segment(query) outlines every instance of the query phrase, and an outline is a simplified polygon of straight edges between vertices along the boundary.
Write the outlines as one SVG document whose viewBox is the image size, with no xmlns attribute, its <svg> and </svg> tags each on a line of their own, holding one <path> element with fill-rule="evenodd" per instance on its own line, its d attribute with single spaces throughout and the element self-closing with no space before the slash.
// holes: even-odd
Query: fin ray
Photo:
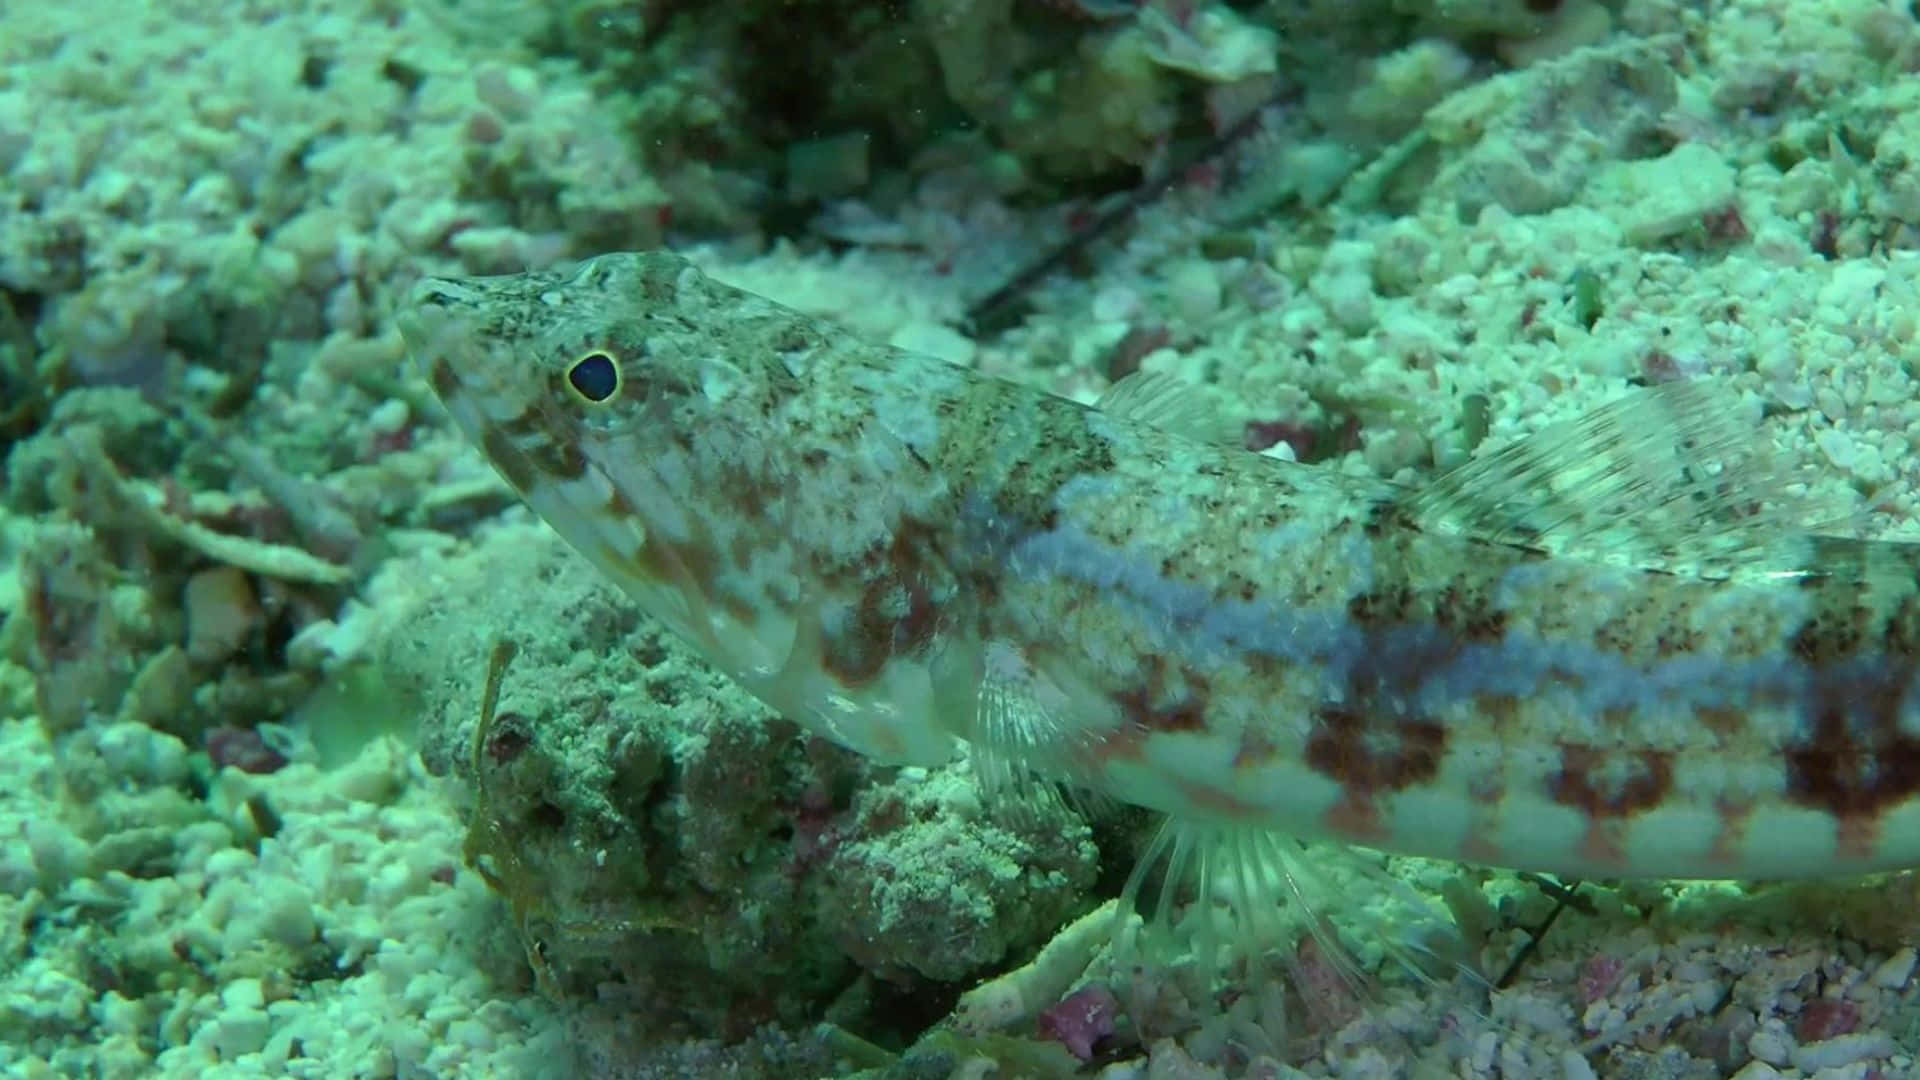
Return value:
<svg viewBox="0 0 1920 1080">
<path fill-rule="evenodd" d="M 1678 382 L 1640 389 L 1572 422 L 1545 430 L 1449 472 L 1403 501 L 1401 507 L 1420 528 L 1533 549 L 1557 557 L 1718 577 L 1742 568 L 1792 574 L 1807 569 L 1806 534 L 1844 522 L 1848 515 L 1825 512 L 1801 492 L 1806 477 L 1780 466 L 1767 441 L 1730 389 L 1697 382 Z"/>
<path fill-rule="evenodd" d="M 1172 374 L 1139 370 L 1115 381 L 1097 399 L 1092 407 L 1117 417 L 1144 424 L 1191 439 L 1236 447 L 1240 445 L 1239 434 L 1196 386 Z"/>
<path fill-rule="evenodd" d="M 1362 945 L 1390 968 L 1403 969 L 1427 994 L 1463 982 L 1474 991 L 1476 1014 L 1483 1008 L 1486 979 L 1463 959 L 1469 952 L 1464 943 L 1446 944 L 1460 934 L 1446 910 L 1367 858 L 1367 853 L 1335 846 L 1306 844 L 1292 836 L 1252 827 L 1167 820 L 1152 837 L 1123 889 L 1114 951 L 1128 965 L 1148 960 L 1190 968 L 1204 988 L 1225 977 L 1231 967 L 1275 965 L 1295 990 L 1319 1033 L 1330 1035 L 1363 1016 L 1380 1017 L 1382 981 L 1355 947 Z M 1402 1042 L 1406 1033 L 1388 1030 L 1383 1021 L 1374 1036 Z"/>
</svg>

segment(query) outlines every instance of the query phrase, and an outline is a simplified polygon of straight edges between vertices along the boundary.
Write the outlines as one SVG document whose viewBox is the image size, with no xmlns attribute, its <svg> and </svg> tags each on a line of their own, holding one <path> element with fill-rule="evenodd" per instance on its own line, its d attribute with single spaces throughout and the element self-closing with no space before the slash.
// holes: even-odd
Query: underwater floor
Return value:
<svg viewBox="0 0 1920 1080">
<path fill-rule="evenodd" d="M 1920 1075 L 1920 876 L 1805 866 L 1793 883 L 1566 879 L 1286 840 L 1207 896 L 1170 892 L 1176 932 L 1130 949 L 1111 914 L 1154 825 L 1120 790 L 1055 797 L 1002 757 L 889 767 L 779 715 L 717 670 L 559 538 L 455 428 L 394 322 L 421 277 L 522 273 L 610 251 L 674 248 L 714 277 L 824 320 L 821 325 L 1090 403 L 1137 371 L 1187 384 L 1159 419 L 1361 488 L 1419 484 L 1650 385 L 1709 383 L 1792 487 L 1713 497 L 1780 525 L 1920 542 L 1920 18 L 1905 0 L 905 0 L 897 4 L 317 0 L 0 5 L 0 834 L 0 1073 L 14 1078 L 275 1077 L 1550 1077 L 1870 1080 Z M 1878 809 L 1920 799 L 1920 757 L 1891 750 L 1841 778 Z M 878 487 L 833 492 L 854 518 L 906 500 Z M 1274 912 L 1209 935 L 1209 913 L 1255 897 Z M 976 415 L 983 446 L 1023 438 Z M 1912 744 L 1903 697 L 1887 745 Z"/>
</svg>

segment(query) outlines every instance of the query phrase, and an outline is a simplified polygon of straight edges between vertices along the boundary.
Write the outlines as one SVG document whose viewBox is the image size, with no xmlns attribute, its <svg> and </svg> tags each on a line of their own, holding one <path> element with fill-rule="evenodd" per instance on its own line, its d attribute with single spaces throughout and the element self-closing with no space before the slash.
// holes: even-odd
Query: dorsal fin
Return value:
<svg viewBox="0 0 1920 1080">
<path fill-rule="evenodd" d="M 1569 423 L 1549 428 L 1456 469 L 1408 497 L 1401 507 L 1420 528 L 1529 548 L 1558 557 L 1720 577 L 1736 570 L 1792 575 L 1807 570 L 1807 533 L 1846 521 L 1846 515 L 1821 511 L 1804 492 L 1806 477 L 1778 465 L 1766 439 L 1732 390 L 1700 382 L 1677 382 L 1641 389 Z"/>
<path fill-rule="evenodd" d="M 1151 426 L 1199 441 L 1239 445 L 1238 433 L 1194 385 L 1174 375 L 1163 372 L 1135 371 L 1110 385 L 1095 402 L 1093 407 L 1114 416 Z"/>
</svg>

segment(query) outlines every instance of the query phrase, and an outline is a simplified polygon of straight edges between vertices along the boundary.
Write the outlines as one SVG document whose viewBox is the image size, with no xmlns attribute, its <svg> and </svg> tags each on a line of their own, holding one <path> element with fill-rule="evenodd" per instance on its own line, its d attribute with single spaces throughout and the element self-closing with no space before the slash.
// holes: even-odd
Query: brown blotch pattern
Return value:
<svg viewBox="0 0 1920 1080">
<path fill-rule="evenodd" d="M 822 662 L 826 671 L 844 685 L 851 687 L 865 685 L 878 676 L 892 654 L 893 629 L 898 616 L 891 612 L 890 597 L 898 590 L 883 583 L 876 583 L 863 592 L 846 619 L 828 630 L 822 644 Z"/>
<path fill-rule="evenodd" d="M 946 613 L 942 596 L 951 596 L 955 590 L 943 585 L 945 561 L 936 550 L 937 533 L 918 522 L 901 521 L 886 545 L 877 545 L 853 567 L 840 574 L 859 583 L 859 595 L 844 623 L 830 630 L 822 645 L 824 668 L 845 686 L 862 686 L 878 676 L 892 656 L 924 654 L 934 642 Z"/>
<path fill-rule="evenodd" d="M 618 520 L 637 520 L 641 517 L 638 510 L 621 488 L 613 487 L 608 492 L 603 503 L 604 512 Z"/>
<path fill-rule="evenodd" d="M 1791 642 L 1791 648 L 1795 656 L 1812 666 L 1822 668 L 1856 655 L 1868 638 L 1870 614 L 1862 605 L 1831 608 L 1807 620 L 1796 633 Z"/>
<path fill-rule="evenodd" d="M 650 531 L 637 556 L 642 572 L 654 579 L 693 589 L 701 599 L 712 603 L 718 566 L 715 550 L 707 540 L 706 531 L 696 525 L 694 537 L 685 543 L 665 542 L 657 531 Z"/>
<path fill-rule="evenodd" d="M 1871 695 L 1858 703 L 1866 708 L 1864 731 L 1848 712 L 1845 698 L 1828 698 L 1816 708 L 1809 737 L 1786 748 L 1787 798 L 1798 804 L 1823 810 L 1843 819 L 1874 816 L 1920 793 L 1920 740 L 1898 730 L 1897 702 L 1891 709 L 1885 695 Z M 1816 689 L 1816 700 L 1826 696 Z"/>
<path fill-rule="evenodd" d="M 1634 707 L 1625 705 L 1615 705 L 1601 708 L 1597 716 L 1597 726 L 1602 730 L 1619 733 L 1623 736 L 1633 738 L 1639 725 L 1639 713 Z"/>
<path fill-rule="evenodd" d="M 1492 644 L 1502 640 L 1508 624 L 1508 613 L 1494 605 L 1485 590 L 1464 579 L 1457 579 L 1441 589 L 1433 608 L 1433 618 L 1440 627 L 1460 635 L 1467 641 L 1476 644 Z"/>
<path fill-rule="evenodd" d="M 549 477 L 565 481 L 575 480 L 584 474 L 587 468 L 587 460 L 575 442 L 569 439 L 542 438 L 535 441 L 526 449 L 527 458 L 534 467 Z"/>
<path fill-rule="evenodd" d="M 523 495 L 531 490 L 539 478 L 537 470 L 500 427 L 487 426 L 482 432 L 480 442 L 485 455 L 514 489 Z"/>
<path fill-rule="evenodd" d="M 1593 818 L 1625 818 L 1657 806 L 1673 791 L 1673 754 L 1664 750 L 1637 750 L 1611 753 L 1588 746 L 1564 746 L 1560 748 L 1560 769 L 1547 779 L 1547 793 L 1561 806 L 1569 806 Z"/>
<path fill-rule="evenodd" d="M 1157 733 L 1203 732 L 1207 727 L 1208 683 L 1201 675 L 1184 666 L 1175 672 L 1162 657 L 1150 655 L 1142 658 L 1140 681 L 1109 695 L 1129 724 Z"/>
<path fill-rule="evenodd" d="M 1411 587 L 1402 582 L 1396 582 L 1380 589 L 1356 594 L 1348 603 L 1348 616 L 1361 627 L 1372 629 L 1407 623 L 1423 612 L 1417 606 L 1418 597 Z"/>
<path fill-rule="evenodd" d="M 483 443 L 488 455 L 498 462 L 509 456 L 518 458 L 525 468 L 543 476 L 564 481 L 575 480 L 586 472 L 587 460 L 573 439 L 553 436 L 543 424 L 544 417 L 541 408 L 527 408 L 512 418 L 488 429 Z"/>
<path fill-rule="evenodd" d="M 453 401 L 462 391 L 462 385 L 452 366 L 444 357 L 439 357 L 429 367 L 429 379 L 432 387 L 439 398 L 444 402 Z"/>
<path fill-rule="evenodd" d="M 1842 830 L 1859 827 L 1894 806 L 1920 795 L 1920 740 L 1901 727 L 1920 668 L 1920 658 L 1914 655 L 1916 606 L 1913 584 L 1904 582 L 1898 601 L 1872 606 L 1856 575 L 1829 581 L 1816 609 L 1792 637 L 1790 651 L 1813 670 L 1800 737 L 1784 748 L 1788 798 L 1796 804 L 1824 811 L 1841 819 Z M 1875 616 L 1875 606 L 1889 611 L 1883 622 Z"/>
<path fill-rule="evenodd" d="M 1903 659 L 1920 658 L 1920 590 L 1910 590 L 1904 594 L 1886 619 L 1879 637 L 1879 645 L 1890 656 Z"/>
<path fill-rule="evenodd" d="M 1349 600 L 1347 614 L 1369 639 L 1347 676 L 1344 699 L 1319 709 L 1304 752 L 1309 767 L 1346 787 L 1350 814 L 1366 809 L 1373 797 L 1429 782 L 1439 771 L 1449 739 L 1445 724 L 1407 707 L 1430 677 L 1454 662 L 1470 645 L 1497 642 L 1506 632 L 1507 614 L 1491 604 L 1487 580 L 1465 571 L 1431 589 L 1419 589 L 1408 579 L 1388 581 Z M 1492 723 L 1512 722 L 1520 702 L 1509 699 L 1481 702 Z M 1404 549 L 1382 553 L 1380 566 L 1407 566 L 1410 562 Z"/>
<path fill-rule="evenodd" d="M 1491 729 L 1497 733 L 1512 733 L 1518 723 L 1520 712 L 1520 700 L 1512 694 L 1483 693 L 1474 696 L 1473 702 L 1475 710 L 1486 719 Z"/>
<path fill-rule="evenodd" d="M 1747 723 L 1747 715 L 1744 711 L 1732 708 L 1704 705 L 1695 705 L 1694 710 L 1695 718 L 1705 729 L 1723 740 L 1734 740 L 1745 730 Z"/>
<path fill-rule="evenodd" d="M 1364 799 L 1429 782 L 1437 773 L 1446 748 L 1446 731 L 1440 724 L 1418 719 L 1378 721 L 1359 708 L 1328 707 L 1316 711 L 1314 726 L 1304 750 L 1307 766 L 1344 786 L 1351 798 Z"/>
<path fill-rule="evenodd" d="M 1756 805 L 1750 800 L 1735 800 L 1723 795 L 1716 801 L 1715 808 L 1720 823 L 1707 856 L 1708 862 L 1716 865 L 1737 864 L 1744 858 L 1748 828 Z"/>
</svg>

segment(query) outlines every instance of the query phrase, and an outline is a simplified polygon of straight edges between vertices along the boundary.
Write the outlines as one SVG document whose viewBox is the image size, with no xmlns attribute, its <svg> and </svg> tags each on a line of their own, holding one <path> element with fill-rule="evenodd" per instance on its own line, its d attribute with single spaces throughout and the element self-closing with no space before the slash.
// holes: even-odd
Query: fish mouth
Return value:
<svg viewBox="0 0 1920 1080">
<path fill-rule="evenodd" d="M 477 294 L 456 281 L 429 277 L 416 284 L 395 314 L 395 322 L 417 366 L 444 400 L 447 391 L 471 384 L 477 367 L 471 355 L 478 346 Z"/>
<path fill-rule="evenodd" d="M 427 277 L 414 286 L 405 305 L 395 312 L 395 321 L 415 365 L 458 428 L 517 492 L 526 498 L 540 480 L 543 468 L 535 449 L 551 441 L 544 430 L 528 430 L 533 411 L 510 355 L 487 339 L 483 292 L 459 281 Z"/>
<path fill-rule="evenodd" d="M 395 322 L 418 370 L 449 410 L 470 434 L 476 434 L 463 412 L 476 409 L 474 418 L 494 425 L 524 410 L 523 390 L 516 392 L 516 366 L 511 353 L 489 339 L 488 294 L 462 281 L 427 277 L 413 287 L 405 304 L 395 312 Z"/>
<path fill-rule="evenodd" d="M 433 340 L 436 334 L 457 315 L 471 316 L 478 309 L 481 298 L 479 291 L 460 281 L 446 278 L 428 277 L 420 280 L 412 287 L 396 312 L 396 321 L 409 345 L 417 348 Z"/>
<path fill-rule="evenodd" d="M 439 392 L 444 382 L 464 383 L 463 370 L 468 366 L 450 363 L 462 337 L 471 342 L 471 320 L 461 314 L 471 310 L 470 304 L 456 306 L 453 300 L 457 283 L 430 278 L 415 284 L 403 305 L 396 310 L 394 320 L 417 367 Z"/>
</svg>

